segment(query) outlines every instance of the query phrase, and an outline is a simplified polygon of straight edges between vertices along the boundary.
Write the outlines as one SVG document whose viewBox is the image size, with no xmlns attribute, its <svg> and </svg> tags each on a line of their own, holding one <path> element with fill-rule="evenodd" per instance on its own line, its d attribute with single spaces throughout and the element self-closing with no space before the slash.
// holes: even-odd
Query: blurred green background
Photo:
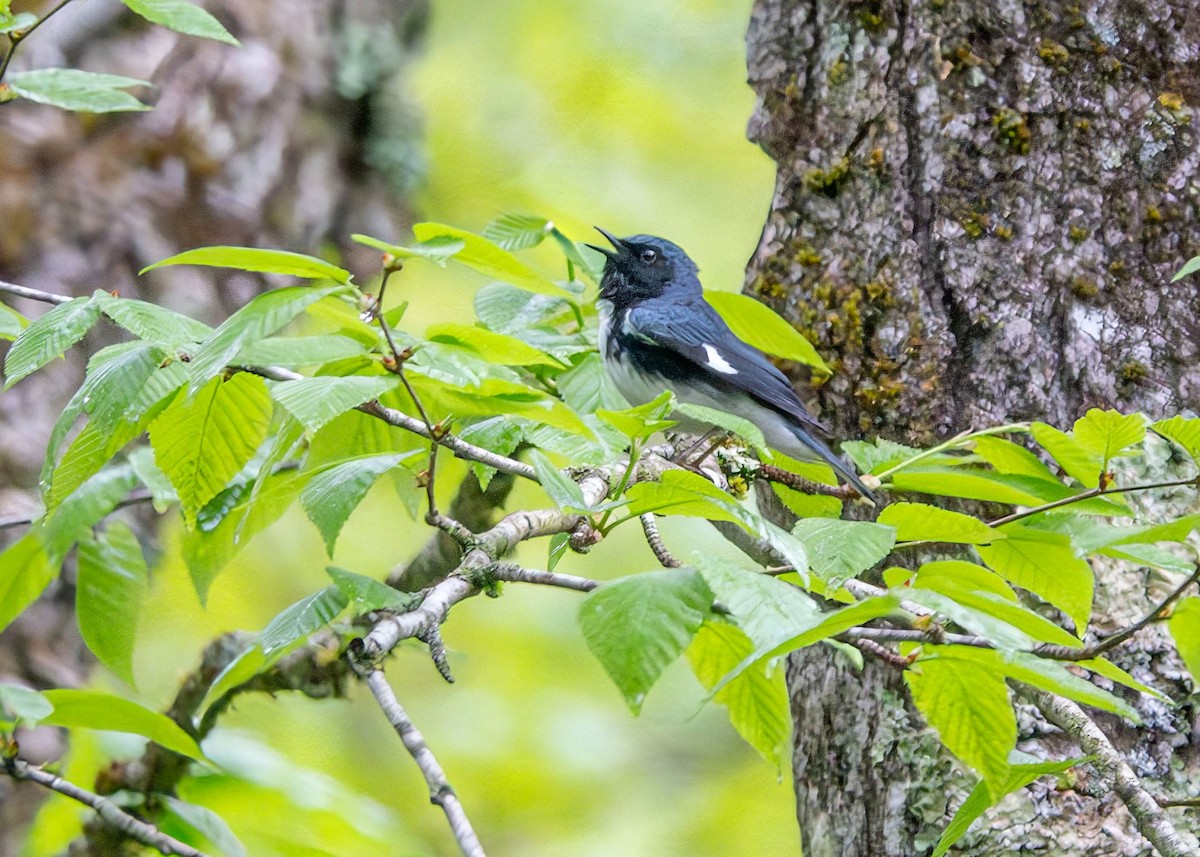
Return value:
<svg viewBox="0 0 1200 857">
<path fill-rule="evenodd" d="M 696 259 L 708 288 L 739 290 L 773 190 L 773 164 L 743 137 L 754 99 L 745 81 L 743 37 L 752 4 L 725 0 L 594 0 L 571 2 L 438 0 L 412 94 L 425 116 L 427 175 L 415 201 L 422 218 L 477 230 L 502 212 L 519 211 L 549 216 L 576 240 L 590 240 L 592 223 L 620 234 L 652 232 L 676 241 Z M 480 596 L 457 607 L 444 631 L 457 684 L 445 685 L 419 647 L 401 648 L 387 667 L 390 681 L 443 764 L 492 857 L 799 854 L 790 781 L 743 744 L 681 663 L 652 691 L 641 717 L 634 718 L 581 640 L 576 621 L 578 593 L 510 585 L 498 602 Z M 356 686 L 349 701 L 316 702 L 295 696 L 241 698 L 204 748 L 233 775 L 213 775 L 192 783 L 182 797 L 209 806 L 227 820 L 253 855 L 452 855 L 458 851 L 416 768 L 364 689 Z M 261 629 L 280 609 L 326 585 L 323 544 L 302 514 L 295 510 L 247 548 L 215 582 L 206 610 L 198 604 L 169 526 L 138 646 L 138 699 L 163 708 L 212 636 L 234 628 Z M 411 522 L 384 479 L 350 521 L 339 543 L 336 564 L 378 578 L 418 550 L 429 529 Z M 467 318 L 477 276 L 415 264 L 393 296 L 413 302 L 404 324 L 419 331 L 432 322 Z M 639 532 L 626 527 L 585 557 L 567 556 L 559 570 L 606 579 L 657 567 Z M 81 814 L 76 805 L 57 797 L 46 804 L 28 853 L 54 854 L 69 840 Z M 692 550 L 728 555 L 732 550 L 703 522 L 665 522 L 663 536 L 684 560 Z M 101 735 L 75 743 L 69 774 L 82 783 L 108 754 L 129 748 L 123 736 Z M 509 508 L 549 505 L 535 485 L 515 491 Z M 518 558 L 528 566 L 545 567 L 545 545 L 534 542 Z M 561 278 L 560 259 L 551 247 L 531 254 Z"/>
</svg>

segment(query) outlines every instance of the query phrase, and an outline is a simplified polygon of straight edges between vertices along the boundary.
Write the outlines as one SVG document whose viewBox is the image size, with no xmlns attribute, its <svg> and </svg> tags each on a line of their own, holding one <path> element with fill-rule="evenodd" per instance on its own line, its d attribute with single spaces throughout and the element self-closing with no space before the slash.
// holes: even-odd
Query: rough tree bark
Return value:
<svg viewBox="0 0 1200 857">
<path fill-rule="evenodd" d="M 262 287 L 262 277 L 183 267 L 139 280 L 137 271 L 151 262 L 194 246 L 228 244 L 312 251 L 335 249 L 349 268 L 365 275 L 377 266 L 377 254 L 349 242 L 351 232 L 396 237 L 410 218 L 403 200 L 420 169 L 418 118 L 404 96 L 407 64 L 424 27 L 428 0 L 289 0 L 285 2 L 205 2 L 241 43 L 240 48 L 189 37 L 143 22 L 120 4 L 70 3 L 22 45 L 12 68 L 65 66 L 126 75 L 154 82 L 154 90 L 139 94 L 155 108 L 146 113 L 85 116 L 16 101 L 0 107 L 0 279 L 59 293 L 87 294 L 98 287 L 143 297 L 213 321 L 237 308 Z M 35 484 L 50 426 L 82 376 L 83 360 L 69 360 L 0 396 L 0 518 L 19 517 L 36 509 Z M 19 680 L 37 687 L 79 685 L 92 663 L 73 625 L 74 590 L 67 575 L 0 637 L 0 680 Z M 4 780 L 0 782 L 0 855 L 16 853 L 34 806 L 45 790 Z M 22 751 L 32 761 L 58 756 L 62 749 L 26 735 Z M 100 326 L 89 338 L 87 354 L 114 334 Z M 32 303 L 19 307 L 34 315 L 46 309 Z M 0 546 L 15 532 L 0 530 Z"/>
<path fill-rule="evenodd" d="M 791 318 L 835 362 L 835 378 L 817 392 L 825 415 L 841 436 L 876 436 L 922 445 L 971 426 L 1034 418 L 1067 425 L 1092 406 L 1140 409 L 1153 415 L 1200 409 L 1198 281 L 1169 284 L 1174 270 L 1200 247 L 1199 148 L 1194 120 L 1200 99 L 1200 19 L 1191 0 L 757 0 L 748 33 L 749 78 L 760 99 L 748 132 L 779 164 L 774 200 L 745 287 Z M 801 834 L 806 856 L 924 854 L 963 795 L 964 779 L 933 746 L 905 699 L 899 675 L 873 663 L 860 676 L 819 648 L 792 659 L 789 674 L 796 731 L 794 762 Z M 1036 785 L 1003 803 L 983 832 L 963 840 L 966 855 L 1029 853 L 1127 855 L 1149 853 L 1113 794 L 1089 795 L 1087 777 L 1072 790 Z M 1200 771 L 1195 702 L 1173 710 L 1139 699 L 1146 725 L 1139 733 L 1109 717 L 1100 722 L 1148 786 L 1171 794 Z M 1166 582 L 1157 572 L 1097 568 L 1099 631 L 1127 623 L 1147 610 Z M 1117 663 L 1180 699 L 1191 690 L 1160 631 L 1150 629 L 1116 655 Z M 1031 749 L 1044 721 L 1025 716 L 1021 747 Z M 1172 810 L 1174 822 L 1193 831 L 1200 826 L 1193 811 Z M 1042 742 L 1035 745 L 1044 756 L 1071 750 Z"/>
</svg>

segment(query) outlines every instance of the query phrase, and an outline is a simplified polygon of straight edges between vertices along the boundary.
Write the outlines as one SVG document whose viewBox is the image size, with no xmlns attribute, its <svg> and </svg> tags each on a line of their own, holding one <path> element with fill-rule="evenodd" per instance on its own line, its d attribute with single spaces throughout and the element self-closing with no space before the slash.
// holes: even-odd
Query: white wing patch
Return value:
<svg viewBox="0 0 1200 857">
<path fill-rule="evenodd" d="M 715 371 L 727 374 L 737 374 L 737 370 L 724 359 L 714 346 L 707 344 L 702 345 L 708 357 L 708 366 Z"/>
</svg>

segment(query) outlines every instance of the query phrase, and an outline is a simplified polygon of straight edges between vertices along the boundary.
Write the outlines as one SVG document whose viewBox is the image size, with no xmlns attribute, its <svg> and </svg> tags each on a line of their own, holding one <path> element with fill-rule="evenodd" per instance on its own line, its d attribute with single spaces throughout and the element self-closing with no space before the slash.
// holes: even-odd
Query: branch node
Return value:
<svg viewBox="0 0 1200 857">
<path fill-rule="evenodd" d="M 440 627 L 438 623 L 431 623 L 416 636 L 428 646 L 431 658 L 439 673 L 447 683 L 454 683 L 455 681 L 448 663 L 446 648 L 440 633 Z"/>
<path fill-rule="evenodd" d="M 646 539 L 652 551 L 662 566 L 669 568 L 680 568 L 683 564 L 673 556 L 664 543 L 658 528 L 654 513 L 643 513 L 639 518 Z"/>
</svg>

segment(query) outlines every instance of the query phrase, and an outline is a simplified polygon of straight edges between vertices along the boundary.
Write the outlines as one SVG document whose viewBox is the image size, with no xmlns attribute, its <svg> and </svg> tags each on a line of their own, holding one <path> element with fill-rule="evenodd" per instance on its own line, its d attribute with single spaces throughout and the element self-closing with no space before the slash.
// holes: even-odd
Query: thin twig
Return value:
<svg viewBox="0 0 1200 857">
<path fill-rule="evenodd" d="M 669 568 L 678 568 L 682 566 L 681 562 L 674 557 L 664 543 L 658 528 L 654 513 L 643 513 L 639 518 L 647 541 L 652 551 L 662 566 Z"/>
<path fill-rule="evenodd" d="M 162 832 L 154 826 L 131 815 L 110 800 L 83 789 L 56 775 L 15 758 L 6 758 L 3 767 L 9 775 L 17 780 L 29 780 L 90 807 L 109 826 L 127 836 L 166 855 L 182 855 L 186 857 L 207 857 L 204 853 Z"/>
<path fill-rule="evenodd" d="M 1147 483 L 1124 487 L 1097 488 L 1005 516 L 988 522 L 988 526 L 999 527 L 1027 517 L 1097 497 L 1113 494 L 1120 494 L 1172 487 L 1191 486 L 1200 486 L 1200 476 L 1190 478 L 1151 483 Z"/>
<path fill-rule="evenodd" d="M 524 582 L 564 588 L 582 592 L 589 592 L 601 586 L 599 581 L 577 576 L 536 569 L 529 569 L 513 563 L 502 562 L 496 564 L 490 573 L 495 579 L 510 582 Z"/>
<path fill-rule="evenodd" d="M 1192 584 L 1200 584 L 1200 566 L 1193 573 L 1188 578 L 1152 610 L 1135 623 L 1104 637 L 1097 642 L 1081 649 L 1074 649 L 1056 646 L 1044 645 L 1033 651 L 1037 655 L 1062 660 L 1088 660 L 1100 656 L 1123 643 L 1144 628 L 1166 616 L 1170 608 Z"/>
<path fill-rule="evenodd" d="M 1094 764 L 1107 785 L 1126 805 L 1134 819 L 1138 830 L 1163 857 L 1182 857 L 1198 854 L 1200 844 L 1190 832 L 1176 830 L 1158 802 L 1145 789 L 1132 769 L 1093 720 L 1074 702 L 1022 683 L 1016 683 L 1019 693 L 1034 703 L 1048 720 L 1061 728 L 1076 741 L 1083 752 L 1094 757 Z"/>
<path fill-rule="evenodd" d="M 1159 795 L 1155 797 L 1155 801 L 1161 806 L 1165 808 L 1174 807 L 1200 807 L 1200 796 L 1180 799 L 1174 799 Z"/>
<path fill-rule="evenodd" d="M 847 642 L 865 654 L 878 658 L 888 665 L 900 670 L 906 670 L 912 664 L 909 659 L 868 638 L 860 638 Z"/>
<path fill-rule="evenodd" d="M 465 857 L 486 857 L 485 853 L 463 807 L 437 759 L 427 745 L 422 734 L 413 723 L 395 695 L 381 670 L 374 668 L 367 677 L 367 683 L 386 717 L 421 771 L 429 787 L 431 803 L 438 805 L 444 812 L 456 841 Z"/>
<path fill-rule="evenodd" d="M 68 4 L 72 0 L 62 0 L 58 4 L 23 31 L 13 31 L 8 34 L 9 47 L 0 63 L 0 80 L 1 82 L 20 43 L 27 38 L 46 21 Z"/>
<path fill-rule="evenodd" d="M 5 293 L 39 302 L 57 305 L 68 302 L 73 299 L 72 297 L 54 294 L 6 282 L 0 280 L 0 293 Z"/>
<path fill-rule="evenodd" d="M 844 500 L 851 500 L 860 496 L 859 492 L 850 485 L 829 485 L 808 479 L 774 465 L 764 464 L 759 466 L 758 475 L 766 481 L 782 484 L 806 494 L 828 496 Z"/>
</svg>

